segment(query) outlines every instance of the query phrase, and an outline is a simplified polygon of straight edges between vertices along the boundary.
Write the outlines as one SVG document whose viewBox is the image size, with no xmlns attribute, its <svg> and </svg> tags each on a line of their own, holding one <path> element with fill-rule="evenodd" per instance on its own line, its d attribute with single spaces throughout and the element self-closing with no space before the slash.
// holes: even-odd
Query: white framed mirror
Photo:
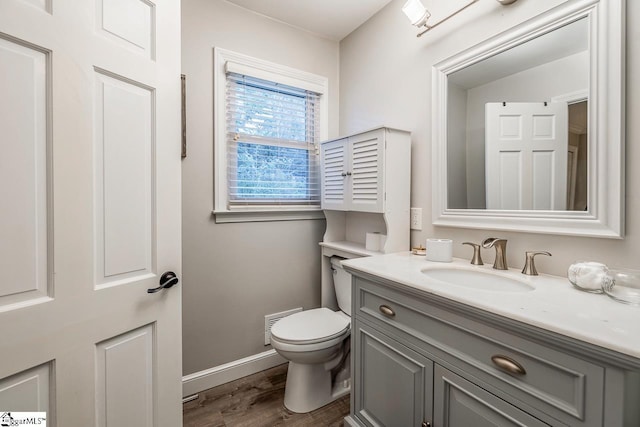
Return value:
<svg viewBox="0 0 640 427">
<path fill-rule="evenodd" d="M 433 225 L 616 238 L 624 235 L 624 215 L 625 27 L 624 0 L 577 0 L 565 3 L 488 40 L 436 64 L 433 71 Z"/>
</svg>

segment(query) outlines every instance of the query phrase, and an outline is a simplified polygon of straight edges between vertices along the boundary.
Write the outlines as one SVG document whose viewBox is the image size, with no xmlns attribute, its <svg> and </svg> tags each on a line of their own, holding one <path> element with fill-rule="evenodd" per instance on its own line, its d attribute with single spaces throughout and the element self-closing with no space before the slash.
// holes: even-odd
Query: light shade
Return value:
<svg viewBox="0 0 640 427">
<path fill-rule="evenodd" d="M 430 14 L 421 2 L 420 0 L 408 0 L 402 8 L 403 11 L 414 26 L 420 27 L 426 24 L 427 19 L 430 17 Z"/>
</svg>

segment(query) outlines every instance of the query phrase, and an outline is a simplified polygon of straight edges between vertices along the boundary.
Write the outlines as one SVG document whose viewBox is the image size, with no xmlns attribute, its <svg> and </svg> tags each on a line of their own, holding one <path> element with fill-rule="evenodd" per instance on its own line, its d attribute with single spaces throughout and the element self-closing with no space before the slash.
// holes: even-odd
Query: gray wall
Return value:
<svg viewBox="0 0 640 427">
<path fill-rule="evenodd" d="M 563 2 L 559 0 L 533 1 L 520 1 L 506 8 L 495 1 L 478 2 L 461 14 L 417 39 L 415 27 L 411 26 L 401 10 L 404 0 L 394 0 L 388 6 L 340 43 L 340 130 L 343 134 L 383 123 L 412 132 L 412 191 L 411 206 L 423 208 L 424 225 L 422 231 L 412 231 L 412 245 L 422 243 L 429 236 L 454 238 L 454 256 L 470 257 L 470 249 L 459 245 L 464 241 L 478 241 L 491 235 L 508 238 L 508 263 L 514 267 L 522 267 L 526 250 L 550 250 L 554 257 L 541 257 L 537 262 L 539 271 L 564 276 L 570 263 L 577 259 L 592 259 L 619 266 L 640 267 L 640 168 L 632 167 L 640 162 L 640 121 L 631 119 L 640 115 L 640 80 L 634 77 L 640 74 L 640 2 L 627 0 L 627 91 L 626 202 L 627 233 L 625 240 L 615 240 L 495 231 L 432 227 L 431 222 L 431 162 L 432 66 L 450 56 Z M 484 251 L 485 262 L 493 262 L 493 253 Z"/>
<path fill-rule="evenodd" d="M 338 43 L 262 17 L 222 0 L 182 0 L 182 71 L 187 77 L 187 122 L 188 156 L 183 162 L 183 374 L 190 374 L 264 351 L 264 315 L 301 306 L 306 309 L 320 306 L 320 252 L 318 244 L 324 232 L 325 222 L 321 220 L 229 224 L 216 224 L 211 215 L 213 204 L 213 46 L 220 47 L 321 75 L 329 78 L 329 137 L 336 137 L 338 128 Z"/>
</svg>

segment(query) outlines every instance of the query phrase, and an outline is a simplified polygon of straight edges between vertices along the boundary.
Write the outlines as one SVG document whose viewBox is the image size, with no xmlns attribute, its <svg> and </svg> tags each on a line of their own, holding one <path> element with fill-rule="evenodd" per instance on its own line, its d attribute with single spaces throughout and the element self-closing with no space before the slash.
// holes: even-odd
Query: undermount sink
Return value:
<svg viewBox="0 0 640 427">
<path fill-rule="evenodd" d="M 456 286 L 464 287 L 476 290 L 500 292 L 526 292 L 534 290 L 534 287 L 523 281 L 518 280 L 506 276 L 483 270 L 456 268 L 426 268 L 421 272 L 431 279 L 435 280 Z"/>
</svg>

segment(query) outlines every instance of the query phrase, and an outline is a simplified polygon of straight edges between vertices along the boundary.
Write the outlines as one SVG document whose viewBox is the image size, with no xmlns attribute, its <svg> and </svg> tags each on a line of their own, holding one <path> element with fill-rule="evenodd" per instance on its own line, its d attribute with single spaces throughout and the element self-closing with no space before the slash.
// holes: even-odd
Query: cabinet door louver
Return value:
<svg viewBox="0 0 640 427">
<path fill-rule="evenodd" d="M 346 180 L 344 175 L 347 171 L 346 158 L 346 151 L 347 139 L 333 141 L 322 145 L 322 162 L 323 166 L 322 171 L 322 209 L 346 210 L 345 201 L 345 184 Z"/>
<path fill-rule="evenodd" d="M 352 210 L 375 212 L 382 212 L 383 204 L 383 197 L 381 185 L 382 179 L 382 162 L 384 157 L 382 154 L 382 145 L 384 142 L 384 132 L 376 131 L 370 132 L 350 138 L 352 159 L 351 175 Z"/>
</svg>

